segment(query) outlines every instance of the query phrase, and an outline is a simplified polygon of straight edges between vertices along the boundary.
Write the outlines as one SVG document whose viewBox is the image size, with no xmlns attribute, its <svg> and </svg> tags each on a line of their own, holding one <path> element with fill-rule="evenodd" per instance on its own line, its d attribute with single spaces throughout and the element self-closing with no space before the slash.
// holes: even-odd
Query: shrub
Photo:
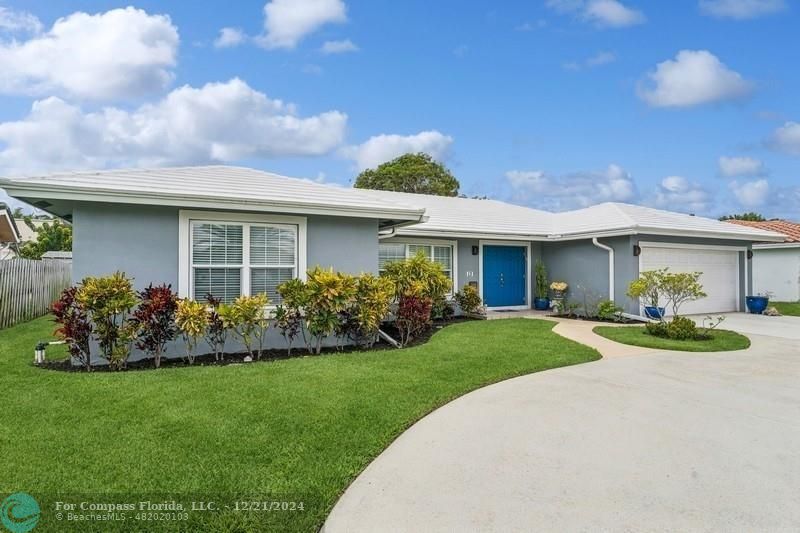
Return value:
<svg viewBox="0 0 800 533">
<path fill-rule="evenodd" d="M 538 260 L 535 265 L 535 298 L 548 298 L 548 283 L 546 266 L 542 260 Z"/>
<path fill-rule="evenodd" d="M 694 322 L 688 318 L 679 316 L 675 316 L 667 325 L 667 335 L 670 339 L 681 340 L 688 340 L 696 338 L 697 334 L 697 328 Z"/>
<path fill-rule="evenodd" d="M 468 284 L 463 286 L 461 290 L 454 295 L 454 299 L 457 304 L 463 313 L 479 313 L 482 309 L 482 301 L 476 288 Z"/>
<path fill-rule="evenodd" d="M 303 310 L 308 300 L 307 289 L 306 285 L 301 279 L 292 279 L 278 286 L 277 290 L 282 299 L 282 304 L 277 306 L 274 317 L 276 326 L 284 338 L 287 342 L 288 350 L 288 355 L 291 355 L 292 345 L 295 339 L 298 335 L 302 335 L 307 347 L 308 345 L 304 325 L 303 314 Z"/>
<path fill-rule="evenodd" d="M 448 276 L 442 271 L 441 265 L 426 258 L 427 257 L 421 252 L 415 256 L 402 261 L 392 262 L 386 265 L 384 275 L 394 283 L 397 298 L 407 295 L 415 295 L 429 298 L 432 302 L 445 298 L 451 290 L 452 283 Z"/>
<path fill-rule="evenodd" d="M 663 321 L 658 321 L 654 322 L 649 322 L 645 324 L 645 329 L 648 334 L 658 337 L 668 337 L 667 328 L 667 323 Z"/>
<path fill-rule="evenodd" d="M 193 364 L 196 356 L 195 352 L 198 340 L 201 337 L 207 332 L 208 322 L 208 311 L 203 303 L 188 299 L 182 299 L 177 302 L 176 319 L 176 324 L 183 336 L 186 346 L 186 357 L 189 364 Z"/>
<path fill-rule="evenodd" d="M 576 306 L 575 305 L 576 314 L 579 314 L 588 319 L 599 317 L 599 307 L 601 299 L 596 292 L 582 285 L 577 285 L 576 288 L 579 293 L 581 298 Z M 576 313 L 579 308 L 581 313 Z"/>
<path fill-rule="evenodd" d="M 162 356 L 167 343 L 175 338 L 177 331 L 175 320 L 175 315 L 177 307 L 177 295 L 171 290 L 171 286 L 166 284 L 156 286 L 150 285 L 138 293 L 141 302 L 132 314 L 130 322 L 136 329 L 137 333 L 136 347 L 153 358 L 155 367 L 159 369 Z"/>
<path fill-rule="evenodd" d="M 597 316 L 602 319 L 618 321 L 621 319 L 622 307 L 616 305 L 614 301 L 610 300 L 602 300 L 597 307 Z"/>
<path fill-rule="evenodd" d="M 348 330 L 348 334 L 352 340 L 358 344 L 370 347 L 375 343 L 381 323 L 388 315 L 392 301 L 395 295 L 394 290 L 394 285 L 390 279 L 375 276 L 371 274 L 363 274 L 355 279 L 355 291 L 352 305 L 349 310 L 350 326 Z"/>
<path fill-rule="evenodd" d="M 210 292 L 206 296 L 207 309 L 207 324 L 204 337 L 207 343 L 214 352 L 216 361 L 220 361 L 224 359 L 224 350 L 228 332 L 228 328 L 220 313 L 221 310 L 227 307 L 219 298 L 215 298 Z"/>
<path fill-rule="evenodd" d="M 431 316 L 433 319 L 446 321 L 452 319 L 455 313 L 455 310 L 451 302 L 449 302 L 446 298 L 442 298 L 432 303 L 432 307 Z"/>
<path fill-rule="evenodd" d="M 406 345 L 412 339 L 428 329 L 430 327 L 432 302 L 430 298 L 422 296 L 410 294 L 401 296 L 398 305 L 396 320 L 396 326 L 400 335 L 400 345 Z"/>
<path fill-rule="evenodd" d="M 53 303 L 52 310 L 56 322 L 59 326 L 55 332 L 56 336 L 66 342 L 70 355 L 89 371 L 91 370 L 91 362 L 90 343 L 92 332 L 92 324 L 86 312 L 76 299 L 78 287 L 69 287 L 62 292 L 58 300 Z"/>
<path fill-rule="evenodd" d="M 132 343 L 136 336 L 136 330 L 127 320 L 128 315 L 137 302 L 137 296 L 132 286 L 132 281 L 119 271 L 112 275 L 103 277 L 87 277 L 81 283 L 75 297 L 78 303 L 89 315 L 94 325 L 95 338 L 98 342 L 103 357 L 113 369 L 123 369 L 130 353 Z"/>
<path fill-rule="evenodd" d="M 306 289 L 303 294 L 305 300 L 305 326 L 310 336 L 307 343 L 309 350 L 316 354 L 320 354 L 323 339 L 341 330 L 342 313 L 346 311 L 355 295 L 356 287 L 355 278 L 346 274 L 334 272 L 332 268 L 328 270 L 317 267 L 307 273 Z"/>
<path fill-rule="evenodd" d="M 269 303 L 268 297 L 264 293 L 253 296 L 238 296 L 230 306 L 218 309 L 223 320 L 233 333 L 241 339 L 251 357 L 260 359 L 263 349 L 264 336 L 269 326 L 269 319 L 265 308 Z M 257 349 L 254 353 L 254 348 L 257 344 Z"/>
</svg>

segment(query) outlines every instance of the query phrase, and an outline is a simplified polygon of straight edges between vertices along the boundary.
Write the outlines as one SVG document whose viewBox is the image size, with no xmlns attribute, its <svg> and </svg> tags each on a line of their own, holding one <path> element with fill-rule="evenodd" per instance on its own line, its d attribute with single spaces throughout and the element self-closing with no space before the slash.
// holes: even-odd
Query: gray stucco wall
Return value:
<svg viewBox="0 0 800 533">
<path fill-rule="evenodd" d="M 133 277 L 137 288 L 141 288 L 151 283 L 169 283 L 177 290 L 178 278 L 178 208 L 166 207 L 84 203 L 76 206 L 73 211 L 73 281 L 77 282 L 87 276 L 101 276 L 120 270 Z"/>
<path fill-rule="evenodd" d="M 609 277 L 608 252 L 593 245 L 592 240 L 577 240 L 542 244 L 542 259 L 547 268 L 550 281 L 566 281 L 569 285 L 568 300 L 573 301 L 582 301 L 584 288 L 587 295 L 596 300 L 609 298 Z M 634 275 L 632 262 L 627 258 L 633 254 L 626 252 L 630 245 L 630 238 L 626 237 L 599 239 L 600 243 L 613 248 L 615 257 L 615 301 L 626 309 L 631 305 L 625 293 L 627 284 Z"/>
<path fill-rule="evenodd" d="M 174 207 L 136 206 L 111 204 L 81 203 L 73 209 L 73 279 L 76 283 L 85 277 L 105 275 L 118 270 L 133 278 L 135 287 L 140 289 L 150 284 L 170 283 L 176 292 L 178 288 L 178 246 L 179 209 Z M 307 263 L 309 268 L 319 265 L 354 274 L 365 272 L 377 273 L 378 222 L 374 219 L 316 216 L 307 216 Z M 265 342 L 268 348 L 284 348 L 286 343 L 276 330 L 270 330 Z M 182 356 L 185 350 L 183 342 L 177 341 L 169 346 L 169 356 Z M 230 338 L 225 349 L 230 352 L 243 350 L 242 346 Z M 209 351 L 208 346 L 198 346 L 198 354 Z M 135 353 L 130 360 L 142 357 Z"/>
<path fill-rule="evenodd" d="M 582 297 L 577 285 L 587 287 L 597 298 L 608 299 L 608 259 L 607 252 L 594 246 L 590 239 L 543 244 L 543 257 L 551 280 L 563 280 L 570 284 L 569 300 L 578 300 Z M 639 276 L 639 258 L 633 255 L 633 246 L 642 242 L 658 242 L 714 246 L 750 247 L 751 242 L 722 239 L 687 238 L 652 235 L 636 235 L 599 239 L 599 243 L 613 247 L 615 254 L 615 302 L 623 307 L 628 313 L 639 314 L 638 301 L 629 298 L 626 293 L 628 284 Z M 749 286 L 745 287 L 745 269 L 746 253 L 739 253 L 740 307 L 744 309 L 744 296 L 752 292 L 752 275 Z"/>
</svg>

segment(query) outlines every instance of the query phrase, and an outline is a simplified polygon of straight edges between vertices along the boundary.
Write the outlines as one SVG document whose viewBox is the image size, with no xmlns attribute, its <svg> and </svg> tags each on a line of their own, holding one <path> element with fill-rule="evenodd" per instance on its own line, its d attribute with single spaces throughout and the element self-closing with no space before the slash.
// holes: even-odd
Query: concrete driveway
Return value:
<svg viewBox="0 0 800 533">
<path fill-rule="evenodd" d="M 788 319 L 787 327 L 770 336 L 750 335 L 754 345 L 747 351 L 701 354 L 667 352 L 606 359 L 592 363 L 533 374 L 494 385 L 459 398 L 420 421 L 398 439 L 362 473 L 334 508 L 324 528 L 326 533 L 349 531 L 667 531 L 684 530 L 713 531 L 796 530 L 800 528 L 800 340 L 800 319 Z M 737 315 L 724 325 L 772 332 L 775 323 Z"/>
</svg>

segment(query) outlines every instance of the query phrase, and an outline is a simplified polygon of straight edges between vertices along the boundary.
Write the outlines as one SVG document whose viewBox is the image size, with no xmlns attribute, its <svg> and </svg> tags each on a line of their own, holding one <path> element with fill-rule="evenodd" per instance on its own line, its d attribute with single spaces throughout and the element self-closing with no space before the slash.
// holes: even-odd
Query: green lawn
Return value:
<svg viewBox="0 0 800 533">
<path fill-rule="evenodd" d="M 92 524 L 55 522 L 53 500 L 118 502 L 173 499 L 182 502 L 213 500 L 218 507 L 240 500 L 303 502 L 304 511 L 238 512 L 231 510 L 189 513 L 189 522 L 97 523 L 93 527 L 143 530 L 316 531 L 343 490 L 376 455 L 413 422 L 443 404 L 471 390 L 518 375 L 600 359 L 598 352 L 552 333 L 553 322 L 525 319 L 466 322 L 452 325 L 436 333 L 427 344 L 402 350 L 295 358 L 276 362 L 218 367 L 170 368 L 122 373 L 69 373 L 39 369 L 31 364 L 35 342 L 50 339 L 51 319 L 45 318 L 0 331 L 0 395 L 3 410 L 0 419 L 0 497 L 20 490 L 34 495 L 44 510 L 37 531 L 91 528 Z M 59 349 L 48 349 L 49 358 Z"/>
<path fill-rule="evenodd" d="M 774 306 L 782 315 L 791 316 L 800 316 L 800 302 L 770 302 L 770 306 Z"/>
<path fill-rule="evenodd" d="M 646 332 L 643 326 L 629 326 L 623 327 L 599 326 L 592 329 L 595 333 L 611 340 L 625 344 L 659 349 L 695 352 L 706 352 L 727 351 L 745 349 L 750 346 L 750 341 L 746 336 L 727 330 L 715 330 L 712 334 L 713 338 L 709 340 L 680 340 L 668 339 L 651 335 Z"/>
</svg>

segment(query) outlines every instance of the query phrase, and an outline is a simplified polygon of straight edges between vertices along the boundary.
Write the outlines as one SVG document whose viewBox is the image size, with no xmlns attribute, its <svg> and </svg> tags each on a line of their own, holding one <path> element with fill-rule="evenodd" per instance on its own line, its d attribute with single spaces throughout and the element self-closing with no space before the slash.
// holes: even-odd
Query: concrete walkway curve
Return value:
<svg viewBox="0 0 800 533">
<path fill-rule="evenodd" d="M 752 335 L 750 350 L 714 353 L 656 352 L 640 357 L 610 357 L 600 361 L 523 376 L 474 391 L 433 412 L 404 433 L 359 476 L 336 505 L 323 528 L 326 533 L 373 531 L 654 531 L 699 530 L 707 531 L 792 530 L 800 529 L 800 385 L 800 342 L 796 339 Z"/>
</svg>

